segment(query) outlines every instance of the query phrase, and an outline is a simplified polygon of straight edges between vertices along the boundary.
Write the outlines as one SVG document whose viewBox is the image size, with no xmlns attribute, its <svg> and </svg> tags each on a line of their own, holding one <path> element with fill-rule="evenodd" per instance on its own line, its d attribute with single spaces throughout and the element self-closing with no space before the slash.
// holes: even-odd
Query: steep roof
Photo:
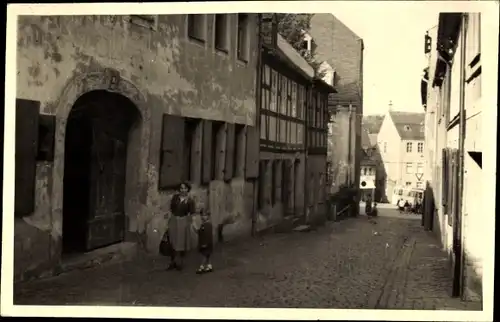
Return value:
<svg viewBox="0 0 500 322">
<path fill-rule="evenodd" d="M 362 125 L 361 134 L 361 144 L 363 149 L 366 149 L 372 147 L 372 145 L 368 132 L 364 126 L 365 125 Z"/>
<path fill-rule="evenodd" d="M 424 140 L 424 129 L 425 113 L 404 112 L 396 111 L 390 111 L 389 113 L 398 132 L 402 140 Z"/>
<path fill-rule="evenodd" d="M 292 45 L 291 45 L 278 33 L 277 46 L 278 48 L 285 57 L 289 59 L 289 61 L 309 77 L 312 78 L 315 76 L 314 68 L 294 49 Z"/>
<path fill-rule="evenodd" d="M 362 120 L 363 126 L 368 132 L 368 134 L 378 134 L 382 125 L 384 119 L 384 115 L 366 115 L 365 117 L 364 115 Z"/>
</svg>

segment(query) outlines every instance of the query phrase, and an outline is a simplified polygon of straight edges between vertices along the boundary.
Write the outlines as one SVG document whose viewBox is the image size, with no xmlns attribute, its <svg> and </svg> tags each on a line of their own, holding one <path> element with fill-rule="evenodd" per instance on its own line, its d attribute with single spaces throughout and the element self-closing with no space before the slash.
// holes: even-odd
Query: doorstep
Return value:
<svg viewBox="0 0 500 322">
<path fill-rule="evenodd" d="M 82 270 L 108 264 L 132 260 L 137 256 L 138 250 L 138 244 L 131 242 L 124 242 L 120 243 L 94 250 L 86 253 L 74 255 L 70 257 L 62 259 L 60 264 L 55 270 L 54 275 L 58 275 L 77 270 Z"/>
</svg>

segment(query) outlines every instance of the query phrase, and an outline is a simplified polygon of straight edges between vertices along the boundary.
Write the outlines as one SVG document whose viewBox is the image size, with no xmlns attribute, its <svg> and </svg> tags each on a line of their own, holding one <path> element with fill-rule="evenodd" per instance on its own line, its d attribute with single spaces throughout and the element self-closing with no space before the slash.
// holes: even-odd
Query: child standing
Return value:
<svg viewBox="0 0 500 322">
<path fill-rule="evenodd" d="M 201 226 L 197 229 L 198 237 L 198 250 L 203 257 L 203 261 L 196 273 L 201 274 L 206 273 L 214 271 L 210 262 L 210 258 L 213 250 L 213 228 L 212 224 L 210 220 L 210 212 L 203 210 L 200 212 L 201 218 Z"/>
</svg>

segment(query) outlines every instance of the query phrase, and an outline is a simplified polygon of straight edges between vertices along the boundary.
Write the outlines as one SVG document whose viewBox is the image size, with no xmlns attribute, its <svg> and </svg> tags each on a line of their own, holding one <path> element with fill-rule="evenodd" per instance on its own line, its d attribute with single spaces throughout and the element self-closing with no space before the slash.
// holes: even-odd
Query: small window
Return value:
<svg viewBox="0 0 500 322">
<path fill-rule="evenodd" d="M 226 14 L 216 14 L 215 17 L 215 48 L 219 50 L 227 53 L 229 50 L 229 16 Z"/>
<path fill-rule="evenodd" d="M 206 15 L 204 14 L 189 14 L 187 18 L 188 20 L 188 37 L 194 39 L 198 41 L 204 42 L 206 37 L 205 38 L 206 26 Z"/>
<path fill-rule="evenodd" d="M 417 182 L 416 185 L 417 188 L 422 189 L 423 187 L 423 182 Z M 421 193 L 417 194 L 419 195 L 419 198 L 423 198 L 421 197 Z"/>
<path fill-rule="evenodd" d="M 406 151 L 407 153 L 411 153 L 412 151 L 412 142 L 407 142 L 406 145 Z"/>
<path fill-rule="evenodd" d="M 417 172 L 415 173 L 422 174 L 424 173 L 424 165 L 422 163 L 418 163 L 417 166 Z"/>
<path fill-rule="evenodd" d="M 410 182 L 406 182 L 406 184 L 404 184 L 408 187 L 409 187 L 413 184 Z"/>
<path fill-rule="evenodd" d="M 365 166 L 363 169 L 363 175 L 367 175 L 367 169 Z"/>
<path fill-rule="evenodd" d="M 414 170 L 413 169 L 413 164 L 411 163 L 407 163 L 406 166 L 406 173 L 408 174 L 412 174 Z"/>
<path fill-rule="evenodd" d="M 249 58 L 249 24 L 250 20 L 249 18 L 249 14 L 243 13 L 238 13 L 237 32 L 237 58 L 242 61 L 248 62 Z"/>
<path fill-rule="evenodd" d="M 418 142 L 417 147 L 418 153 L 423 153 L 423 151 L 424 143 L 422 142 Z"/>
</svg>

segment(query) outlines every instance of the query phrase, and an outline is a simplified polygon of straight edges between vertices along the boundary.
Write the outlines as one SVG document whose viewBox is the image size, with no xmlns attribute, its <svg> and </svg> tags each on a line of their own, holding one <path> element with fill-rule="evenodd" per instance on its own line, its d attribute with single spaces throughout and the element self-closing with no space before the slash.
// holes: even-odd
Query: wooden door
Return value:
<svg viewBox="0 0 500 322">
<path fill-rule="evenodd" d="M 122 139 L 116 137 L 104 131 L 100 131 L 99 126 L 96 126 L 93 137 L 93 141 L 91 151 L 91 159 L 90 208 L 87 221 L 86 250 L 90 250 L 109 245 L 122 241 L 124 237 L 125 220 L 124 205 L 126 162 L 126 142 Z"/>
<path fill-rule="evenodd" d="M 36 101 L 17 99 L 16 104 L 15 163 L 15 216 L 23 216 L 31 214 L 35 208 L 36 163 L 38 138 L 38 126 L 40 103 Z"/>
</svg>

